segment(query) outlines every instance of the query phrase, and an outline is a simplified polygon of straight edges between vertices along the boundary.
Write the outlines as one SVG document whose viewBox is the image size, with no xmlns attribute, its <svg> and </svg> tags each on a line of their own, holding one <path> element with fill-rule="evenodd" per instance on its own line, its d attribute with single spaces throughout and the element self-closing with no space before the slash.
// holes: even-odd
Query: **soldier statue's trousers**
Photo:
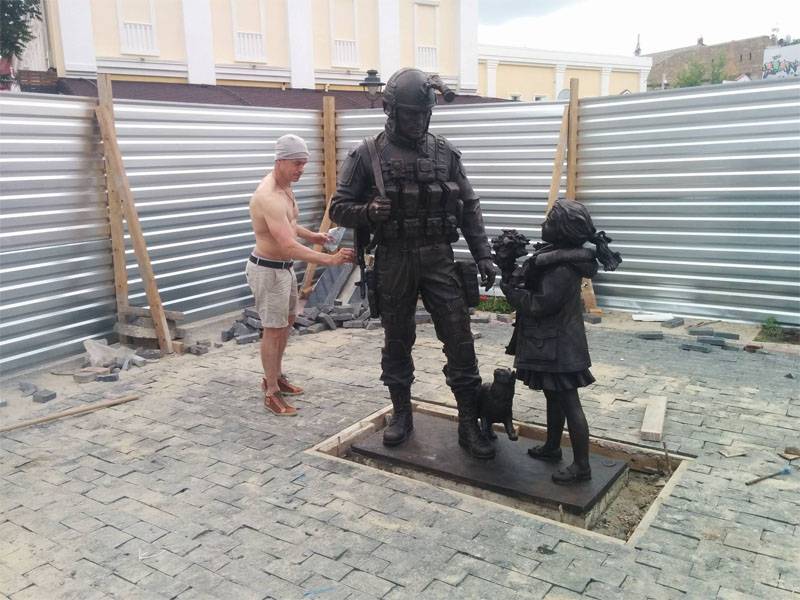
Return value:
<svg viewBox="0 0 800 600">
<path fill-rule="evenodd" d="M 455 392 L 477 389 L 481 384 L 470 326 L 469 315 L 462 288 L 462 284 L 454 262 L 453 250 L 447 242 L 415 247 L 400 245 L 378 245 L 376 263 L 380 312 L 385 334 L 385 344 L 382 350 L 382 381 L 386 386 L 410 387 L 414 379 L 414 367 L 411 351 L 415 341 L 415 319 L 417 300 L 420 294 L 425 307 L 432 317 L 438 339 L 442 342 L 447 364 L 443 369 L 447 385 Z"/>
</svg>

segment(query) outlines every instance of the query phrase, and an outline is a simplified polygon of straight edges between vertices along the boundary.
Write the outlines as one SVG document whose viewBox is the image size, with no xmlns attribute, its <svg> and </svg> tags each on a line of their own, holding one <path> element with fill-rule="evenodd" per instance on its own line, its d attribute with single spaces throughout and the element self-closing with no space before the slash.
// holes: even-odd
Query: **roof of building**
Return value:
<svg viewBox="0 0 800 600">
<path fill-rule="evenodd" d="M 177 102 L 305 109 L 322 110 L 324 96 L 335 96 L 337 110 L 370 108 L 370 102 L 365 93 L 360 91 L 296 89 L 286 89 L 242 86 L 206 85 L 157 82 L 113 81 L 113 94 L 115 98 Z M 67 95 L 97 97 L 97 92 L 95 80 L 78 78 L 61 78 L 58 82 L 58 92 Z M 457 95 L 453 104 L 466 104 L 500 102 L 508 100 L 470 95 Z"/>
</svg>

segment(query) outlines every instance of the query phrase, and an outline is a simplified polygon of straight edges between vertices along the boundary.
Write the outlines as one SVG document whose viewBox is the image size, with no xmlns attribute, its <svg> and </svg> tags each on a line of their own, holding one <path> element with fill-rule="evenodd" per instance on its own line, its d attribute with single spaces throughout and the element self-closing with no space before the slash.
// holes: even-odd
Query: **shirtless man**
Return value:
<svg viewBox="0 0 800 600">
<path fill-rule="evenodd" d="M 355 260 L 353 249 L 341 249 L 334 254 L 325 254 L 306 247 L 298 241 L 298 237 L 313 244 L 323 244 L 329 239 L 327 234 L 313 232 L 297 224 L 298 209 L 291 185 L 299 180 L 302 175 L 309 156 L 306 144 L 300 137 L 288 133 L 277 140 L 274 168 L 260 183 L 250 202 L 250 215 L 257 243 L 246 265 L 246 277 L 255 297 L 255 305 L 264 326 L 260 349 L 261 359 L 265 375 L 262 385 L 265 395 L 264 403 L 266 408 L 279 416 L 295 416 L 297 410 L 285 400 L 284 396 L 302 394 L 302 388 L 292 384 L 282 375 L 282 359 L 297 312 L 298 287 L 292 261 L 297 260 L 324 265 L 338 265 Z"/>
</svg>

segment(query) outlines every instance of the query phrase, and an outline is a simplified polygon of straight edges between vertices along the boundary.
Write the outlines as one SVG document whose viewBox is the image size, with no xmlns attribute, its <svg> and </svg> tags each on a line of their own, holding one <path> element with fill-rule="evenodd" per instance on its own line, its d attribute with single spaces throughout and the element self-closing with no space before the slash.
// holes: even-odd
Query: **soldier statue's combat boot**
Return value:
<svg viewBox="0 0 800 600">
<path fill-rule="evenodd" d="M 458 429 L 459 445 L 468 450 L 473 457 L 480 459 L 491 459 L 495 457 L 495 450 L 491 443 L 481 432 L 477 422 L 477 389 L 468 391 L 461 391 L 455 394 L 458 411 Z"/>
<path fill-rule="evenodd" d="M 387 446 L 394 446 L 399 445 L 406 441 L 413 429 L 413 425 L 412 408 L 410 398 L 410 389 L 402 386 L 390 386 L 390 394 L 394 410 L 389 424 L 384 431 L 383 436 L 383 444 Z"/>
</svg>

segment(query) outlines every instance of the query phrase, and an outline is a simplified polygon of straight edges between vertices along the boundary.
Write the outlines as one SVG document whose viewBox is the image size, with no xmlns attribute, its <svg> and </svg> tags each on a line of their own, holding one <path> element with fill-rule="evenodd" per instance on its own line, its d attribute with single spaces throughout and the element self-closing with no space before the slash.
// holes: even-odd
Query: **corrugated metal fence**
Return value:
<svg viewBox="0 0 800 600">
<path fill-rule="evenodd" d="M 758 321 L 772 315 L 786 323 L 800 324 L 800 82 L 772 81 L 581 100 L 577 196 L 590 206 L 597 225 L 612 236 L 626 260 L 618 272 L 598 276 L 595 287 L 601 306 Z M 0 373 L 81 351 L 82 340 L 110 335 L 115 318 L 110 250 L 101 156 L 93 120 L 93 100 L 60 96 L 1 94 L 0 107 Z M 315 229 L 322 217 L 321 113 L 314 111 L 123 101 L 114 104 L 120 144 L 164 303 L 194 320 L 229 311 L 252 301 L 243 276 L 243 258 L 254 243 L 247 210 L 248 197 L 274 160 L 274 139 L 289 131 L 307 139 L 313 156 L 296 190 L 303 225 Z M 509 103 L 436 108 L 431 129 L 448 137 L 462 151 L 466 169 L 481 199 L 489 237 L 513 226 L 535 241 L 544 212 L 563 103 Z M 380 109 L 337 113 L 337 148 L 340 161 L 351 146 L 382 128 L 385 117 Z M 132 304 L 146 304 L 131 249 L 127 252 Z M 455 250 L 463 257 L 468 253 L 462 241 Z"/>
<path fill-rule="evenodd" d="M 322 218 L 322 144 L 321 115 L 319 111 L 124 101 L 115 103 L 115 117 L 120 146 L 164 305 L 166 309 L 182 311 L 190 321 L 224 313 L 252 303 L 252 295 L 244 277 L 244 261 L 255 243 L 247 204 L 259 182 L 273 166 L 275 140 L 286 133 L 295 133 L 307 140 L 311 156 L 302 179 L 293 186 L 300 211 L 300 225 L 317 229 Z M 127 250 L 131 304 L 147 305 L 145 295 L 131 245 Z M 297 270 L 300 278 L 304 271 L 302 264 Z"/>
<path fill-rule="evenodd" d="M 783 323 L 800 324 L 800 82 L 789 80 L 707 87 L 580 100 L 578 199 L 590 206 L 597 228 L 606 230 L 625 259 L 618 272 L 599 274 L 594 288 L 601 306 L 760 322 L 771 315 Z M 431 130 L 449 137 L 463 152 L 465 168 L 481 200 L 489 237 L 496 235 L 503 228 L 517 228 L 535 242 L 542 222 L 563 104 L 515 104 L 439 107 L 432 118 Z M 363 137 L 381 130 L 383 118 L 382 110 L 340 112 L 337 118 L 339 159 Z M 467 255 L 463 241 L 457 250 Z"/>
<path fill-rule="evenodd" d="M 87 99 L 40 95 L 2 93 L 0 97 L 0 242 L 0 373 L 15 370 L 80 351 L 83 340 L 111 335 L 116 316 L 102 160 L 94 124 L 94 102 Z"/>
<path fill-rule="evenodd" d="M 275 139 L 290 131 L 306 138 L 312 155 L 303 178 L 294 187 L 300 211 L 300 224 L 315 229 L 323 217 L 321 112 L 153 102 L 115 101 L 116 124 L 121 150 L 165 308 L 185 312 L 188 322 L 227 312 L 253 302 L 244 277 L 244 261 L 254 242 L 247 204 L 260 179 L 273 167 Z M 2 146 L 0 157 L 0 374 L 80 352 L 85 339 L 110 336 L 116 319 L 102 155 L 94 122 L 94 100 L 59 96 L 2 94 L 0 100 Z M 131 305 L 147 304 L 131 243 L 126 250 Z M 296 271 L 302 277 L 304 265 Z"/>
</svg>

